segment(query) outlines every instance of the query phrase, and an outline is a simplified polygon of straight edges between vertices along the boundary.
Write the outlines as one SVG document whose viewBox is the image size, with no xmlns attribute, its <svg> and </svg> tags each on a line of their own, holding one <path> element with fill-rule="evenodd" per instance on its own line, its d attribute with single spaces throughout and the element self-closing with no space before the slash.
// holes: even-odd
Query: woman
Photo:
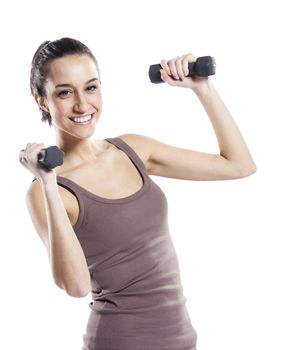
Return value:
<svg viewBox="0 0 300 350">
<path fill-rule="evenodd" d="M 45 144 L 29 143 L 20 154 L 20 161 L 35 177 L 27 192 L 26 201 L 35 228 L 47 250 L 55 284 L 74 297 L 84 297 L 91 291 L 93 301 L 89 305 L 91 310 L 83 340 L 82 350 L 117 350 L 165 350 L 196 350 L 197 334 L 191 323 L 185 304 L 177 257 L 168 228 L 167 209 L 167 200 L 161 189 L 148 175 L 154 175 L 187 180 L 216 180 L 235 179 L 248 176 L 256 172 L 256 167 L 239 130 L 208 77 L 188 77 L 188 63 L 196 61 L 192 53 L 161 62 L 161 75 L 163 80 L 171 86 L 190 88 L 196 95 L 204 107 L 213 125 L 220 147 L 220 155 L 204 153 L 172 146 L 147 136 L 135 134 L 127 134 L 101 140 L 92 139 L 102 111 L 102 101 L 99 70 L 95 57 L 83 43 L 71 38 L 64 38 L 55 41 L 42 43 L 33 57 L 30 81 L 32 94 L 42 112 L 42 119 L 55 127 L 56 143 L 65 153 L 63 165 L 49 171 L 37 163 L 37 156 Z"/>
</svg>

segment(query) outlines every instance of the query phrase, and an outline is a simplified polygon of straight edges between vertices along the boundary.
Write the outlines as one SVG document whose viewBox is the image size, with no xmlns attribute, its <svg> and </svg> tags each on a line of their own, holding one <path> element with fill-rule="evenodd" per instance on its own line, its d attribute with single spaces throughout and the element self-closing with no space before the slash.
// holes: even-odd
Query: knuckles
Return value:
<svg viewBox="0 0 300 350">
<path fill-rule="evenodd" d="M 23 159 L 27 159 L 32 158 L 29 156 L 32 156 L 38 153 L 41 149 L 45 147 L 46 146 L 42 143 L 27 143 L 25 149 L 21 149 L 19 152 L 19 160 L 22 161 Z"/>
</svg>

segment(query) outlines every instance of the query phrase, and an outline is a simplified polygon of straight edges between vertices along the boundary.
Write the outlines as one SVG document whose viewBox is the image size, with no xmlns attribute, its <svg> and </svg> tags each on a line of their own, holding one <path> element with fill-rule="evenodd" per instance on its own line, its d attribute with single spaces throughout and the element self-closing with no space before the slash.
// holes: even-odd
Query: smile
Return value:
<svg viewBox="0 0 300 350">
<path fill-rule="evenodd" d="M 91 121 L 94 115 L 93 113 L 92 115 L 88 115 L 80 117 L 72 117 L 68 118 L 71 119 L 75 124 L 84 125 L 89 124 Z"/>
</svg>

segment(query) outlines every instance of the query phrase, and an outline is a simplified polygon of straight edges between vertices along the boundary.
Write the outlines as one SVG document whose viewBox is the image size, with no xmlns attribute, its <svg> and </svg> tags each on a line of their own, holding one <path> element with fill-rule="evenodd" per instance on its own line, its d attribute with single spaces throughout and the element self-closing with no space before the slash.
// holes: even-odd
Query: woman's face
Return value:
<svg viewBox="0 0 300 350">
<path fill-rule="evenodd" d="M 58 129 L 79 138 L 85 138 L 91 136 L 94 132 L 102 110 L 102 97 L 100 89 L 100 83 L 97 68 L 92 58 L 87 55 L 71 55 L 60 58 L 57 58 L 48 64 L 48 74 L 45 87 L 47 99 L 46 97 L 45 105 L 51 115 L 53 125 Z"/>
</svg>

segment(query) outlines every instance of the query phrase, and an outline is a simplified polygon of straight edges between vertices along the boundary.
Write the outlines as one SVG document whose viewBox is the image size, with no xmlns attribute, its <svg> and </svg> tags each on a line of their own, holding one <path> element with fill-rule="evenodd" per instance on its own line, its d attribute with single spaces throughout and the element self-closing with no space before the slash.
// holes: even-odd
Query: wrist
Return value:
<svg viewBox="0 0 300 350">
<path fill-rule="evenodd" d="M 213 88 L 213 85 L 211 81 L 207 78 L 200 83 L 190 89 L 199 97 L 199 98 L 204 97 L 208 95 L 212 92 Z"/>
<path fill-rule="evenodd" d="M 57 185 L 56 175 L 55 172 L 53 176 L 53 174 L 49 175 L 43 177 L 39 180 L 41 185 L 43 189 L 48 190 L 53 190 Z"/>
</svg>

